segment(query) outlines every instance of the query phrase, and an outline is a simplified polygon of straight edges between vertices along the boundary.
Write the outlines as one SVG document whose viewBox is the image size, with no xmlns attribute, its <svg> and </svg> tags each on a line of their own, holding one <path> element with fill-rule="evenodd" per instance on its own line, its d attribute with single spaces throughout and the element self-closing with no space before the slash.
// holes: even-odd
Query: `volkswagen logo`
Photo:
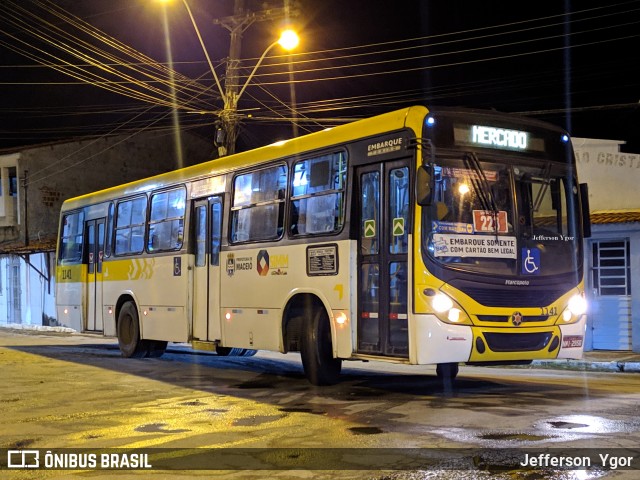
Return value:
<svg viewBox="0 0 640 480">
<path fill-rule="evenodd" d="M 511 322 L 514 324 L 512 325 L 519 326 L 523 321 L 523 317 L 521 313 L 517 311 L 513 313 L 511 317 Z"/>
</svg>

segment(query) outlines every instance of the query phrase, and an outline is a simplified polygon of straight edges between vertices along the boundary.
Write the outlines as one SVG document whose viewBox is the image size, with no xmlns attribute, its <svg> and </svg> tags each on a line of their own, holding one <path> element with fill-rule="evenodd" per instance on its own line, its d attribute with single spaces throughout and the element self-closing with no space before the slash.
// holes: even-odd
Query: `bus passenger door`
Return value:
<svg viewBox="0 0 640 480">
<path fill-rule="evenodd" d="M 85 262 L 88 264 L 87 271 L 86 294 L 86 303 L 85 330 L 90 331 L 103 331 L 103 320 L 102 297 L 103 292 L 102 285 L 103 278 L 102 269 L 105 239 L 105 217 L 85 222 L 85 241 L 84 252 L 86 252 Z"/>
<path fill-rule="evenodd" d="M 193 325 L 193 338 L 204 341 L 221 340 L 220 309 L 220 252 L 222 225 L 222 197 L 217 196 L 195 201 L 193 222 L 195 226 L 195 257 Z"/>
<path fill-rule="evenodd" d="M 395 161 L 361 167 L 356 171 L 358 189 L 359 213 L 358 296 L 358 332 L 357 349 L 358 353 L 402 357 L 408 357 L 408 269 L 410 190 L 409 167 L 406 161 Z"/>
</svg>

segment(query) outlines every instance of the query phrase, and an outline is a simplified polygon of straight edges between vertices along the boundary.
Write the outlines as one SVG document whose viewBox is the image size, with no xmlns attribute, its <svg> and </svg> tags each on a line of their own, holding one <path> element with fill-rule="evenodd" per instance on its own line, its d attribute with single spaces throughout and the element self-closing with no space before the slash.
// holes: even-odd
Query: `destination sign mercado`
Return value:
<svg viewBox="0 0 640 480">
<path fill-rule="evenodd" d="M 544 142 L 542 138 L 535 137 L 530 132 L 477 124 L 471 125 L 454 125 L 454 138 L 456 143 L 481 147 L 524 152 L 529 151 L 544 151 Z"/>
</svg>

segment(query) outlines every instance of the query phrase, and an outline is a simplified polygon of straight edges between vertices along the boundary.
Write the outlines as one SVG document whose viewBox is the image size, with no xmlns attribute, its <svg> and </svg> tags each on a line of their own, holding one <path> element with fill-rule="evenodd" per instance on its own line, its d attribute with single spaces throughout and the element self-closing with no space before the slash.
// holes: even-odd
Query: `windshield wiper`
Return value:
<svg viewBox="0 0 640 480">
<path fill-rule="evenodd" d="M 474 185 L 474 187 L 484 210 L 491 211 L 496 215 L 498 212 L 498 208 L 492 191 L 483 169 L 475 153 L 469 152 L 465 154 L 464 159 L 465 163 L 473 169 L 476 178 L 471 179 Z"/>
<path fill-rule="evenodd" d="M 533 213 L 538 212 L 543 200 L 550 185 L 551 171 L 551 163 L 547 162 L 545 166 L 544 170 L 542 174 L 542 186 L 538 192 L 535 199 L 533 203 Z"/>
<path fill-rule="evenodd" d="M 467 152 L 464 157 L 464 160 L 466 164 L 472 167 L 476 178 L 472 180 L 475 189 L 481 204 L 484 210 L 490 212 L 493 218 L 493 232 L 498 239 L 499 231 L 498 221 L 499 211 L 495 197 L 493 192 L 480 163 L 474 152 Z"/>
</svg>

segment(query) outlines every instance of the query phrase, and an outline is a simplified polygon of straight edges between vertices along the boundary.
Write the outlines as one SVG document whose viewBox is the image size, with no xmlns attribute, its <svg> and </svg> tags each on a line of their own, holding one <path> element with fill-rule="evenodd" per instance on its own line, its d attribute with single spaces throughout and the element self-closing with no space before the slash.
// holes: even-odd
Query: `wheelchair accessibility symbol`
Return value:
<svg viewBox="0 0 640 480">
<path fill-rule="evenodd" d="M 540 273 L 540 250 L 536 248 L 522 248 L 521 259 L 522 257 L 521 273 L 527 275 L 536 275 Z"/>
</svg>

